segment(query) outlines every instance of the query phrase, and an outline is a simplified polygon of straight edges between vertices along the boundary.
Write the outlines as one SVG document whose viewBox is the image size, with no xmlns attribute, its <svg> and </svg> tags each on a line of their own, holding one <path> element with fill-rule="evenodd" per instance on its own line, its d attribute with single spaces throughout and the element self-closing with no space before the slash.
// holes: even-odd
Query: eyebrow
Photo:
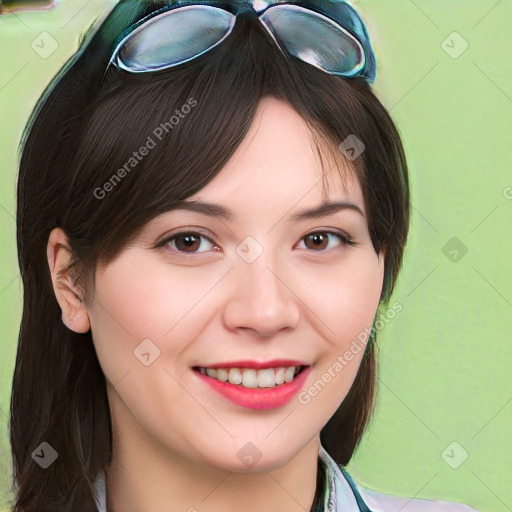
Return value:
<svg viewBox="0 0 512 512">
<path fill-rule="evenodd" d="M 292 216 L 291 221 L 296 222 L 328 216 L 347 209 L 355 211 L 359 213 L 364 219 L 365 215 L 360 207 L 353 203 L 346 201 L 341 201 L 337 202 L 323 202 L 320 206 L 302 210 Z M 233 211 L 221 205 L 214 203 L 195 200 L 184 200 L 175 204 L 171 211 L 178 210 L 187 210 L 213 217 L 217 217 L 224 220 L 233 220 L 235 216 Z"/>
</svg>

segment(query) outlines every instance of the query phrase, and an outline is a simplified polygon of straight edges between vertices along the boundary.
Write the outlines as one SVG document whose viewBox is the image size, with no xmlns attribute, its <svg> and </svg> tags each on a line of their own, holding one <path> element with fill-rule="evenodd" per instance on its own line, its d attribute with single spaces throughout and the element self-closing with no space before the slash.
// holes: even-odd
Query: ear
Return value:
<svg viewBox="0 0 512 512">
<path fill-rule="evenodd" d="M 62 322 L 71 330 L 78 333 L 85 333 L 89 331 L 90 327 L 89 317 L 82 296 L 82 292 L 75 284 L 70 273 L 67 269 L 72 260 L 72 251 L 69 245 L 67 237 L 64 231 L 60 228 L 54 228 L 49 237 L 47 247 L 47 256 L 54 292 L 62 311 Z"/>
</svg>

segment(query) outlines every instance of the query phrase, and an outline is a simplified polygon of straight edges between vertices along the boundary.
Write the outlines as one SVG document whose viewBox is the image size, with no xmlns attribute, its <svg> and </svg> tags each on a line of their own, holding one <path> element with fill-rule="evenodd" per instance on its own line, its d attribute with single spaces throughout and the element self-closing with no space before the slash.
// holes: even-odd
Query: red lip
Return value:
<svg viewBox="0 0 512 512">
<path fill-rule="evenodd" d="M 271 409 L 283 406 L 291 400 L 300 390 L 303 386 L 313 367 L 309 366 L 304 369 L 290 382 L 271 388 L 246 388 L 242 386 L 220 381 L 203 374 L 198 371 L 194 372 L 199 378 L 217 392 L 232 402 L 240 406 L 258 410 Z M 299 366 L 293 364 L 289 366 Z"/>
<path fill-rule="evenodd" d="M 214 369 L 223 368 L 244 368 L 261 369 L 296 366 L 309 366 L 309 363 L 303 361 L 284 359 L 275 359 L 264 362 L 260 362 L 252 360 L 245 360 L 214 364 L 209 364 L 201 367 Z M 200 368 L 200 366 L 196 366 L 193 368 Z"/>
</svg>

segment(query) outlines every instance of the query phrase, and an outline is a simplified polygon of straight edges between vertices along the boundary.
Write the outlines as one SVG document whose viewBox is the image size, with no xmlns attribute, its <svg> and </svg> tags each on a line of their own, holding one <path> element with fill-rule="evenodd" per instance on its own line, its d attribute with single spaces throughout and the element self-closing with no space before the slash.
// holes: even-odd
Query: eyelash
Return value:
<svg viewBox="0 0 512 512">
<path fill-rule="evenodd" d="M 157 249 L 167 250 L 166 247 L 173 241 L 181 236 L 187 235 L 191 235 L 208 240 L 214 247 L 219 247 L 212 238 L 200 232 L 194 231 L 183 231 L 171 235 L 156 244 L 154 248 Z M 301 238 L 302 241 L 313 235 L 323 234 L 324 235 L 333 235 L 339 239 L 343 245 L 353 247 L 359 244 L 343 233 L 335 231 L 323 230 L 318 231 L 314 231 Z M 204 252 L 187 253 L 173 248 L 171 252 L 172 252 L 177 254 L 186 258 L 196 257 L 196 255 L 206 253 Z M 318 251 L 312 250 L 312 252 L 321 253 L 328 252 L 328 249 L 324 249 Z"/>
</svg>

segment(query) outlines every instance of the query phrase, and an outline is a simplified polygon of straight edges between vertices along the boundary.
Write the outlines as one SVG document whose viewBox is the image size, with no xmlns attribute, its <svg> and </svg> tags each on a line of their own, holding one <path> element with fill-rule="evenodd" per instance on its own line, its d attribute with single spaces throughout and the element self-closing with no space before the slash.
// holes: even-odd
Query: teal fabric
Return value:
<svg viewBox="0 0 512 512">
<path fill-rule="evenodd" d="M 371 512 L 371 511 L 362 498 L 352 477 L 345 468 L 341 468 L 342 473 L 346 479 L 352 490 L 358 506 L 360 512 Z"/>
<path fill-rule="evenodd" d="M 353 479 L 347 470 L 343 466 L 339 466 L 322 446 L 320 446 L 319 456 L 323 469 L 323 503 L 314 503 L 310 512 L 342 512 L 342 502 L 347 498 L 341 495 L 341 482 L 346 480 L 351 490 L 354 498 L 357 504 L 359 512 L 372 512 L 361 496 Z"/>
</svg>

